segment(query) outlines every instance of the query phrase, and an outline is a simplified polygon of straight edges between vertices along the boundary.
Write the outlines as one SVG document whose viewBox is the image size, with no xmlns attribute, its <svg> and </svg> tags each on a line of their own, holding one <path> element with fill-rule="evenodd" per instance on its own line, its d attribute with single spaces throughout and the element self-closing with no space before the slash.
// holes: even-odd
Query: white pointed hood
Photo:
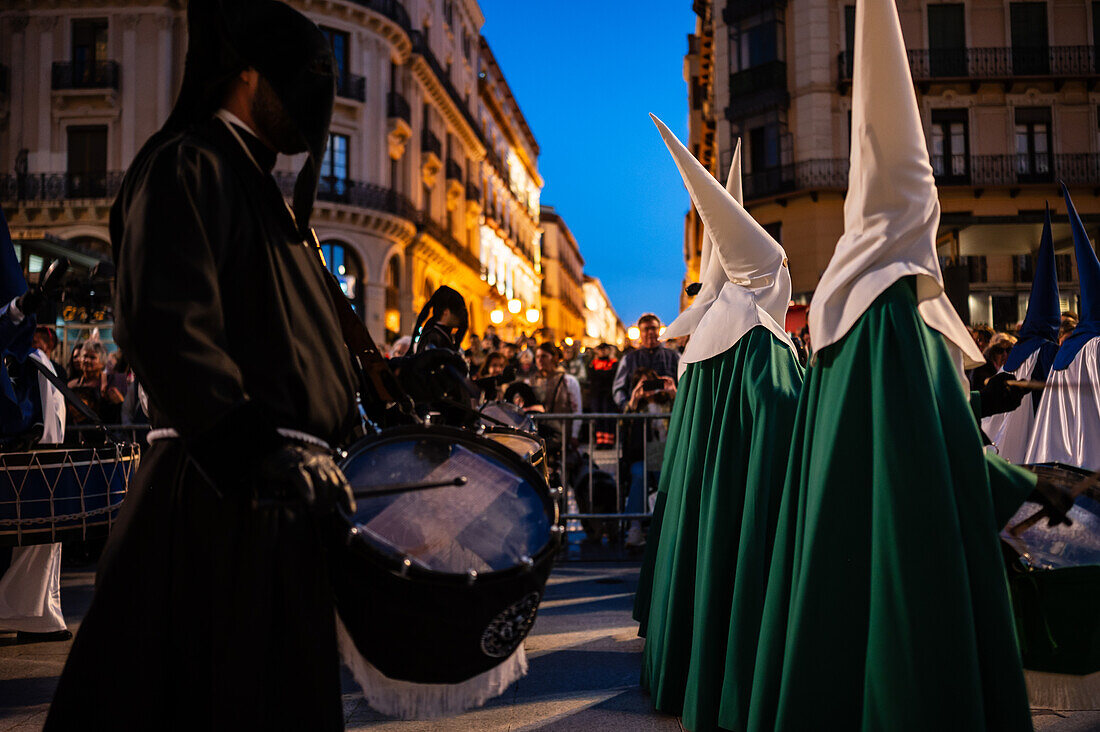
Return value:
<svg viewBox="0 0 1100 732">
<path fill-rule="evenodd" d="M 700 288 L 690 306 L 683 311 L 666 329 L 662 341 L 693 335 L 700 321 L 717 298 L 728 279 L 718 260 L 713 255 L 714 244 L 708 227 L 704 225 L 700 269 Z M 741 143 L 739 138 L 736 144 L 727 179 L 726 189 L 738 203 L 743 203 L 741 172 Z"/>
<path fill-rule="evenodd" d="M 783 327 L 791 292 L 791 284 L 784 250 L 748 213 L 731 192 L 722 187 L 659 119 L 651 115 L 682 176 L 694 204 L 712 240 L 710 267 L 716 284 L 721 280 L 721 289 L 700 320 L 681 358 L 683 364 L 702 361 L 725 352 L 753 327 L 761 325 L 771 331 L 794 351 L 794 346 Z"/>
<path fill-rule="evenodd" d="M 928 326 L 940 332 L 962 352 L 967 369 L 985 361 L 945 294 L 935 246 L 940 209 L 896 6 L 894 0 L 857 0 L 856 18 L 849 188 L 844 204 L 845 230 L 815 292 L 808 315 L 813 348 L 818 351 L 840 340 L 881 293 L 903 276 L 917 275 L 918 310 Z"/>
</svg>

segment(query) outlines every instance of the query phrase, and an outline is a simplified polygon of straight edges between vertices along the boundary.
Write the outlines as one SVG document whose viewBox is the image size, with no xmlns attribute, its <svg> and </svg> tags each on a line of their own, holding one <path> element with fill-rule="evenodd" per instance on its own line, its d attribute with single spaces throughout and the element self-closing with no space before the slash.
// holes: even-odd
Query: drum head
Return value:
<svg viewBox="0 0 1100 732">
<path fill-rule="evenodd" d="M 531 416 L 516 406 L 503 401 L 493 401 L 482 406 L 480 412 L 491 419 L 483 422 L 488 429 L 497 426 L 506 426 L 526 432 L 535 433 L 537 429 Z"/>
<path fill-rule="evenodd" d="M 528 462 L 534 462 L 541 452 L 543 447 L 541 442 L 531 435 L 515 430 L 504 428 L 487 430 L 484 436 L 488 439 L 505 447 L 514 452 Z"/>
<path fill-rule="evenodd" d="M 551 543 L 554 506 L 544 482 L 533 468 L 508 449 L 465 431 L 439 428 L 407 428 L 390 431 L 355 448 L 342 467 L 353 488 L 358 506 L 353 521 L 356 533 L 374 549 L 402 566 L 442 574 L 479 575 L 526 566 Z M 375 492 L 393 488 L 446 482 L 462 476 L 466 484 L 374 496 Z"/>
<path fill-rule="evenodd" d="M 1044 518 L 1018 535 L 1014 535 L 1006 528 L 1001 537 L 1031 569 L 1055 569 L 1086 565 L 1100 565 L 1100 493 L 1094 489 L 1088 489 L 1078 497 L 1068 513 L 1073 525 L 1049 526 Z M 1062 465 L 1045 464 L 1025 466 L 1046 480 L 1067 491 L 1083 478 L 1090 475 L 1089 471 Z M 1025 502 L 1006 526 L 1011 528 L 1043 508 L 1037 503 Z"/>
</svg>

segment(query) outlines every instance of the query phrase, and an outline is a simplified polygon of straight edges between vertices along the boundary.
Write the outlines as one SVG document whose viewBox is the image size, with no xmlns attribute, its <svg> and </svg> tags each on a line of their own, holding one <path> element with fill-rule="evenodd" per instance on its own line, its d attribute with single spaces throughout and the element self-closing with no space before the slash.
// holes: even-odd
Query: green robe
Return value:
<svg viewBox="0 0 1100 732">
<path fill-rule="evenodd" d="M 772 538 L 803 372 L 790 348 L 763 327 L 754 327 L 722 355 L 689 365 L 680 386 L 660 482 L 664 510 L 659 528 L 651 529 L 650 542 L 656 545 L 648 575 L 652 584 L 644 630 L 643 685 L 651 689 L 656 709 L 683 717 L 685 727 L 693 731 L 716 729 L 720 705 L 747 709 Z M 733 691 L 723 696 L 723 679 L 734 679 Z"/>
<path fill-rule="evenodd" d="M 1000 528 L 1035 485 L 1035 476 L 984 452 L 980 435 L 944 338 L 920 319 L 911 277 L 893 284 L 873 303 L 844 338 L 818 353 L 802 391 L 770 571 L 748 726 L 749 730 L 927 730 L 943 728 L 1005 732 L 1032 728 L 998 536 Z"/>
</svg>

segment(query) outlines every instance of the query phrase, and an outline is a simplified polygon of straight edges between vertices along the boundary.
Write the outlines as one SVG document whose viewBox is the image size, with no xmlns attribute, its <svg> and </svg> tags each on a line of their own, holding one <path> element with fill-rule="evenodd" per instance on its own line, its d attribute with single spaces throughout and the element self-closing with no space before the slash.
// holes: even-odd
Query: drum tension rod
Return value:
<svg viewBox="0 0 1100 732">
<path fill-rule="evenodd" d="M 417 491 L 447 487 L 465 486 L 469 480 L 466 476 L 459 476 L 445 481 L 394 484 L 375 490 L 366 490 L 354 492 L 355 498 L 372 498 Z"/>
</svg>

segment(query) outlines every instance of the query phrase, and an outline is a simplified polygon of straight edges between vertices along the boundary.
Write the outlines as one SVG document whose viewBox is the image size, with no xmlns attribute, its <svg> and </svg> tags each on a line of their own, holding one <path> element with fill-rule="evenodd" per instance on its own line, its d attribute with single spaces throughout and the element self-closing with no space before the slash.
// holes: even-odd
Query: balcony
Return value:
<svg viewBox="0 0 1100 732">
<path fill-rule="evenodd" d="M 90 63 L 54 62 L 52 66 L 51 86 L 53 90 L 94 89 L 119 89 L 119 64 L 114 61 L 99 61 Z"/>
<path fill-rule="evenodd" d="M 407 100 L 399 93 L 391 90 L 387 95 L 387 110 L 389 118 L 402 120 L 407 124 L 411 124 L 411 108 Z"/>
<path fill-rule="evenodd" d="M 723 13 L 723 19 L 727 25 L 734 25 L 745 19 L 769 11 L 773 12 L 785 10 L 787 4 L 786 0 L 728 0 Z"/>
<path fill-rule="evenodd" d="M 349 99 L 360 102 L 365 102 L 366 98 L 366 80 L 364 76 L 348 73 L 337 77 L 336 93 L 338 97 Z"/>
<path fill-rule="evenodd" d="M 321 201 L 342 204 L 387 213 L 414 222 L 417 218 L 417 209 L 405 196 L 389 188 L 350 179 L 325 176 L 319 180 L 317 199 Z M 278 171 L 273 174 L 284 196 L 292 196 L 297 174 Z"/>
<path fill-rule="evenodd" d="M 1069 153 L 1063 154 L 954 155 L 948 160 L 941 156 L 932 156 L 931 161 L 938 187 L 970 186 L 974 187 L 1046 184 L 1062 181 L 1070 185 L 1100 186 L 1100 153 Z M 846 190 L 848 183 L 848 159 L 821 159 L 800 162 L 750 173 L 743 178 L 745 200 L 749 200 L 806 190 Z"/>
<path fill-rule="evenodd" d="M 486 148 L 486 159 L 490 164 L 501 179 L 505 182 L 506 186 L 510 186 L 510 175 L 500 158 L 492 148 Z"/>
<path fill-rule="evenodd" d="M 776 109 L 786 109 L 789 105 L 791 99 L 787 90 L 786 65 L 784 61 L 776 60 L 747 69 L 730 75 L 729 82 L 731 104 L 725 109 L 725 115 L 728 120 L 735 123 L 746 118 Z"/>
<path fill-rule="evenodd" d="M 467 107 L 467 102 L 459 93 L 452 83 L 447 72 L 443 68 L 428 45 L 427 40 L 420 31 L 410 31 L 410 37 L 413 43 L 412 52 L 421 56 L 465 120 L 474 135 L 480 135 L 480 126 Z"/>
<path fill-rule="evenodd" d="M 438 137 L 428 129 L 424 128 L 421 135 L 421 150 L 423 154 L 433 154 L 438 158 L 442 158 L 442 146 Z"/>
<path fill-rule="evenodd" d="M 481 202 L 481 192 L 477 185 L 471 182 L 468 182 L 465 188 L 466 194 L 466 198 L 468 201 Z"/>
<path fill-rule="evenodd" d="M 375 11 L 393 21 L 407 32 L 411 29 L 411 23 L 410 18 L 402 3 L 398 0 L 353 0 L 359 5 Z"/>
<path fill-rule="evenodd" d="M 1010 83 L 1020 80 L 1037 80 L 1046 79 L 1063 82 L 1072 79 L 1097 80 L 1100 76 L 1100 54 L 1095 46 L 1054 46 L 1034 48 L 1018 48 L 1006 47 L 933 50 L 925 49 L 908 50 L 908 57 L 914 81 L 919 83 L 969 81 L 974 85 L 984 81 Z M 845 51 L 838 55 L 838 84 L 842 93 L 853 77 L 853 52 Z"/>
<path fill-rule="evenodd" d="M 464 245 L 459 241 L 444 227 L 440 225 L 426 212 L 419 212 L 417 222 L 418 229 L 422 233 L 426 233 L 433 239 L 438 242 L 461 262 L 476 272 L 480 272 L 481 264 L 477 257 Z"/>
<path fill-rule="evenodd" d="M 445 163 L 445 175 L 446 179 L 461 182 L 463 179 L 463 172 L 462 167 L 454 160 L 448 157 Z"/>
<path fill-rule="evenodd" d="M 20 175 L 12 174 L 0 176 L 0 201 L 15 203 L 46 201 L 64 201 L 113 198 L 117 195 L 124 175 L 124 171 L 106 171 L 91 173 L 40 173 Z"/>
</svg>

